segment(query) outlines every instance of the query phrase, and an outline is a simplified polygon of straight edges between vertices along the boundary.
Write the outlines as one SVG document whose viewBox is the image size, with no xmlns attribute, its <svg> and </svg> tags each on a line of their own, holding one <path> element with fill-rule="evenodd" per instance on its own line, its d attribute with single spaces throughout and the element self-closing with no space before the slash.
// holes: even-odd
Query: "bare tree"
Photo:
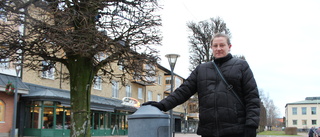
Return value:
<svg viewBox="0 0 320 137">
<path fill-rule="evenodd" d="M 189 37 L 190 48 L 189 49 L 190 55 L 189 60 L 190 58 L 190 63 L 191 65 L 189 69 L 191 72 L 198 65 L 205 62 L 212 61 L 213 59 L 213 55 L 211 50 L 210 52 L 210 48 L 211 44 L 210 41 L 213 35 L 217 33 L 223 33 L 229 35 L 231 38 L 231 34 L 225 23 L 222 18 L 218 17 L 216 18 L 211 18 L 208 20 L 201 21 L 198 23 L 190 22 L 186 24 L 191 32 L 191 33 Z"/>
<path fill-rule="evenodd" d="M 266 111 L 266 120 L 267 120 L 266 122 L 267 126 L 271 127 L 276 125 L 276 121 L 279 116 L 279 111 L 278 109 L 274 104 L 272 99 L 270 99 L 269 95 L 265 95 L 263 90 L 259 90 L 259 92 L 261 100 L 263 103 L 265 107 Z"/>
<path fill-rule="evenodd" d="M 0 21 L 0 43 L 1 47 L 0 56 L 1 59 L 10 57 L 11 61 L 23 61 L 23 66 L 35 70 L 42 71 L 56 66 L 56 63 L 62 63 L 68 69 L 67 77 L 70 81 L 71 111 L 71 136 L 90 136 L 90 99 L 93 80 L 95 75 L 102 75 L 109 80 L 116 78 L 120 79 L 124 83 L 128 75 L 132 75 L 135 79 L 146 80 L 145 77 L 154 75 L 153 71 L 147 70 L 143 68 L 143 64 L 155 65 L 158 59 L 157 52 L 152 46 L 160 45 L 161 39 L 158 28 L 161 24 L 160 16 L 155 14 L 160 7 L 155 0 L 80 0 L 3 0 L 0 3 L 1 7 L 0 14 L 5 20 Z M 113 62 L 123 66 L 123 71 L 119 74 L 114 73 Z M 19 26 L 23 26 L 24 31 L 19 30 Z M 47 65 L 42 65 L 43 61 L 47 62 Z"/>
</svg>

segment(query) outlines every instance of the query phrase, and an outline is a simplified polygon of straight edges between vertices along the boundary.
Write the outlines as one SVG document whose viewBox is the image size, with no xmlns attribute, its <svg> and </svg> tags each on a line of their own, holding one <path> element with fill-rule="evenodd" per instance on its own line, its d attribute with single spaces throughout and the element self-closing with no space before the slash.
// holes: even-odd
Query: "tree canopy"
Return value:
<svg viewBox="0 0 320 137">
<path fill-rule="evenodd" d="M 90 124 L 90 102 L 91 88 L 93 81 L 95 75 L 102 75 L 107 79 L 117 78 L 124 82 L 129 74 L 136 79 L 145 80 L 145 77 L 156 75 L 151 71 L 143 67 L 144 64 L 155 65 L 158 59 L 157 50 L 153 47 L 160 45 L 162 38 L 158 27 L 161 26 L 161 17 L 155 13 L 161 9 L 156 0 L 49 0 L 2 0 L 0 11 L 0 59 L 10 59 L 6 61 L 20 62 L 23 67 L 41 71 L 55 67 L 58 62 L 64 65 L 67 69 L 67 77 L 70 81 L 71 111 L 71 136 L 90 136 Z M 111 67 L 115 64 L 123 66 L 122 73 L 115 73 L 114 67 Z M 43 66 L 43 61 L 47 62 L 47 66 Z"/>
</svg>

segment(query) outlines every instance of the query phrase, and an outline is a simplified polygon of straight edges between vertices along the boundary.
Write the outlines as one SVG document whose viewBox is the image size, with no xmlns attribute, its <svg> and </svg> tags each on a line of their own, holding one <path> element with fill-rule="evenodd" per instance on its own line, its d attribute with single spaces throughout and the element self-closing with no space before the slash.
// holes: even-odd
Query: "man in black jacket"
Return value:
<svg viewBox="0 0 320 137">
<path fill-rule="evenodd" d="M 227 88 L 226 84 L 222 80 L 212 62 L 203 63 L 196 67 L 184 83 L 166 98 L 158 102 L 152 101 L 144 103 L 143 105 L 151 105 L 156 107 L 163 111 L 167 111 L 174 108 L 176 106 L 183 103 L 196 93 L 198 93 L 199 103 L 199 126 L 197 132 L 197 134 L 203 137 L 256 137 L 256 130 L 259 124 L 260 108 L 260 100 L 256 83 L 252 72 L 247 62 L 244 60 L 237 58 L 233 58 L 229 52 L 232 45 L 228 36 L 224 34 L 216 34 L 211 41 L 211 46 L 214 56 L 214 61 L 220 70 L 227 82 L 231 85 L 236 93 L 234 95 L 231 90 Z"/>
</svg>

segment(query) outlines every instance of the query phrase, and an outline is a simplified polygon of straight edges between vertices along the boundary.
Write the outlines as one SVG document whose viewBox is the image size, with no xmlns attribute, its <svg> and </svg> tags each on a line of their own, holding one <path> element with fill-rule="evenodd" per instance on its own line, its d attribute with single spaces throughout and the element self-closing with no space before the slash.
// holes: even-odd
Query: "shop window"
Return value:
<svg viewBox="0 0 320 137">
<path fill-rule="evenodd" d="M 45 129 L 53 129 L 53 124 L 54 114 L 53 109 L 55 108 L 51 107 L 44 107 L 43 118 L 43 126 L 41 126 Z"/>
<path fill-rule="evenodd" d="M 28 116 L 30 120 L 31 121 L 26 121 L 26 124 L 27 128 L 34 128 L 38 129 L 42 128 L 41 120 L 41 116 L 40 114 L 42 109 L 40 108 L 42 107 L 31 107 L 30 109 L 30 113 L 27 113 Z"/>
<path fill-rule="evenodd" d="M 1 99 L 0 101 L 0 123 L 3 122 L 4 122 L 5 106 L 5 105 L 3 101 Z"/>
<path fill-rule="evenodd" d="M 112 113 L 111 118 L 111 129 L 114 130 L 121 130 L 128 129 L 128 126 L 127 115 L 123 113 Z"/>
<path fill-rule="evenodd" d="M 66 108 L 61 105 L 57 102 L 47 101 L 36 101 L 32 102 L 28 102 L 26 103 L 27 107 L 27 112 L 31 112 L 25 114 L 27 118 L 25 125 L 26 128 L 43 129 L 68 129 L 70 128 L 70 124 L 71 118 L 70 108 Z"/>
<path fill-rule="evenodd" d="M 109 118 L 107 113 L 105 112 L 95 112 L 93 113 L 92 114 L 93 121 L 92 123 L 93 129 L 100 130 L 109 129 L 107 122 L 108 124 L 108 118 Z"/>
</svg>

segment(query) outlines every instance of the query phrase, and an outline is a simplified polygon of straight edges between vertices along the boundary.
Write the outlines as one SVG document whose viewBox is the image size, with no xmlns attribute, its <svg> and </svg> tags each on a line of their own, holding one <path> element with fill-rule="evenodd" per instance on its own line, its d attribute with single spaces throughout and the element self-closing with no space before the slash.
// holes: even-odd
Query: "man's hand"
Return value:
<svg viewBox="0 0 320 137">
<path fill-rule="evenodd" d="M 166 111 L 165 110 L 164 106 L 160 103 L 155 101 L 150 101 L 143 103 L 142 106 L 149 105 L 156 107 L 160 110 L 162 111 Z"/>
<path fill-rule="evenodd" d="M 256 128 L 252 127 L 250 127 L 246 126 L 245 129 L 245 137 L 256 137 L 257 132 L 256 134 Z"/>
</svg>

